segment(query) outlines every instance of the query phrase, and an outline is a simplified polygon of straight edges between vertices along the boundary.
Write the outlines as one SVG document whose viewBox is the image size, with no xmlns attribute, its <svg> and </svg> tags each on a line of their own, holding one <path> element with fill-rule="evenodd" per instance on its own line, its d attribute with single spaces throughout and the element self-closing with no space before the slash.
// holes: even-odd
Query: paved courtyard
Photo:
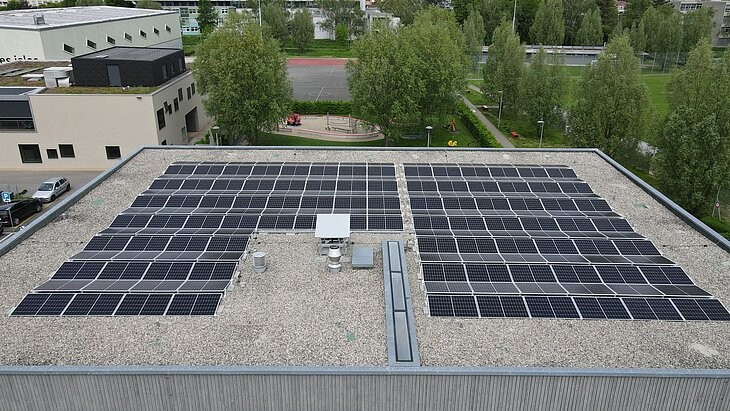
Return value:
<svg viewBox="0 0 730 411">
<path fill-rule="evenodd" d="M 345 65 L 348 59 L 334 58 L 290 58 L 288 62 L 288 71 L 293 89 L 294 98 L 299 100 L 318 101 L 322 100 L 349 101 L 350 97 L 347 84 Z"/>
</svg>

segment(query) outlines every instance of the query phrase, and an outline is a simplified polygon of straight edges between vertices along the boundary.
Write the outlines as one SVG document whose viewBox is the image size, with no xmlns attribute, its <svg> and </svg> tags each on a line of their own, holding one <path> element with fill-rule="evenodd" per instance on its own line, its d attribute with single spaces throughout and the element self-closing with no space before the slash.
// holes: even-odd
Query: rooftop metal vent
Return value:
<svg viewBox="0 0 730 411">
<path fill-rule="evenodd" d="M 327 254 L 327 266 L 330 273 L 336 273 L 340 272 L 342 267 L 341 260 L 342 254 L 339 246 L 333 245 L 332 247 L 331 245 Z"/>
<path fill-rule="evenodd" d="M 37 25 L 43 25 L 45 24 L 45 20 L 43 15 L 34 15 L 33 18 L 34 24 Z"/>
<path fill-rule="evenodd" d="M 256 273 L 262 273 L 266 271 L 267 265 L 266 257 L 266 253 L 258 251 L 253 253 L 253 268 Z"/>
</svg>

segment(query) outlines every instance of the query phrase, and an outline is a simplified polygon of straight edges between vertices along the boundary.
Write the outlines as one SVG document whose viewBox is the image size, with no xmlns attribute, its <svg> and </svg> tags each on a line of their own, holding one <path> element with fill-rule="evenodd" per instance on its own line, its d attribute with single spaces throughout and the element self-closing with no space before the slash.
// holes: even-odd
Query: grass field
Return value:
<svg viewBox="0 0 730 411">
<path fill-rule="evenodd" d="M 263 133 L 259 138 L 259 146 L 329 146 L 362 147 L 380 147 L 384 146 L 384 140 L 380 140 L 363 142 L 343 142 L 318 140 L 294 136 L 269 133 Z"/>
</svg>

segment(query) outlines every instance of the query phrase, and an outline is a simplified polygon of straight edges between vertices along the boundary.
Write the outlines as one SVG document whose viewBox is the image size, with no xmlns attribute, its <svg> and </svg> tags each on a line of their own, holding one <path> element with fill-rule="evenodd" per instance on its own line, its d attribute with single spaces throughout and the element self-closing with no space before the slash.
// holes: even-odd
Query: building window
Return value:
<svg viewBox="0 0 730 411">
<path fill-rule="evenodd" d="M 165 123 L 165 118 L 164 109 L 157 110 L 158 129 L 160 129 L 160 130 L 164 128 L 166 124 Z"/>
<path fill-rule="evenodd" d="M 183 95 L 182 88 L 178 88 L 178 98 L 181 102 L 183 99 Z"/>
<path fill-rule="evenodd" d="M 92 49 L 97 49 L 97 44 L 94 42 L 88 39 L 86 41 L 87 48 L 88 47 Z"/>
<path fill-rule="evenodd" d="M 106 151 L 107 159 L 116 159 L 121 158 L 121 154 L 120 147 L 118 146 L 105 146 Z"/>
<path fill-rule="evenodd" d="M 191 92 L 191 88 L 189 87 L 187 87 L 187 98 L 190 99 L 191 99 L 192 95 Z"/>
<path fill-rule="evenodd" d="M 3 119 L 0 119 L 0 130 L 34 130 L 34 123 L 32 118 L 7 118 Z"/>
<path fill-rule="evenodd" d="M 159 36 L 160 34 L 160 32 L 157 28 L 153 27 L 153 31 L 155 35 Z"/>
<path fill-rule="evenodd" d="M 18 146 L 20 153 L 22 163 L 42 163 L 42 160 L 39 145 L 31 145 L 19 144 Z"/>
<path fill-rule="evenodd" d="M 147 36 L 146 32 L 145 32 L 141 30 L 139 30 L 139 34 L 142 38 L 146 38 Z"/>
<path fill-rule="evenodd" d="M 47 149 L 47 155 L 48 159 L 59 159 L 58 152 L 56 149 Z"/>
<path fill-rule="evenodd" d="M 106 39 L 107 43 L 112 44 L 110 45 L 114 45 L 116 44 L 116 40 L 113 38 L 109 36 L 107 36 Z"/>
<path fill-rule="evenodd" d="M 193 83 L 195 82 L 191 83 L 191 87 L 192 95 L 195 95 L 196 91 L 195 90 L 195 83 Z"/>
<path fill-rule="evenodd" d="M 161 145 L 167 145 L 167 141 L 165 140 L 164 139 L 161 143 Z"/>
<path fill-rule="evenodd" d="M 171 31 L 172 31 L 170 26 L 166 25 L 165 26 L 165 30 L 169 33 L 171 33 Z"/>
<path fill-rule="evenodd" d="M 71 46 L 64 43 L 63 46 L 63 50 L 68 53 L 73 54 L 74 54 L 75 50 L 74 47 Z"/>
<path fill-rule="evenodd" d="M 179 109 L 179 101 L 176 97 L 173 101 L 174 109 L 176 111 L 180 110 Z"/>
<path fill-rule="evenodd" d="M 73 145 L 69 144 L 59 144 L 59 148 L 60 156 L 63 158 L 74 158 L 75 156 L 74 149 Z"/>
<path fill-rule="evenodd" d="M 129 34 L 125 32 L 124 35 L 124 37 L 127 41 L 132 42 L 132 36 Z"/>
<path fill-rule="evenodd" d="M 166 80 L 168 77 L 168 73 L 167 66 L 168 65 L 164 64 L 162 66 L 162 74 L 163 80 Z"/>
</svg>

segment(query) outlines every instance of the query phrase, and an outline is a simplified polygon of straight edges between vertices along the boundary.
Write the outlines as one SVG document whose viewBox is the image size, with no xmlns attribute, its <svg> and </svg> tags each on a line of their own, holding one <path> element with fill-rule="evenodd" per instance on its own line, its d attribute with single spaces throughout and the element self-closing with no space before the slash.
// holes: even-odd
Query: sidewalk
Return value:
<svg viewBox="0 0 730 411">
<path fill-rule="evenodd" d="M 470 102 L 466 97 L 462 96 L 464 103 L 473 111 L 477 117 L 487 128 L 492 134 L 502 147 L 507 148 L 514 148 L 514 145 L 492 124 L 475 105 Z M 481 92 L 477 87 L 469 85 L 473 90 Z"/>
</svg>

